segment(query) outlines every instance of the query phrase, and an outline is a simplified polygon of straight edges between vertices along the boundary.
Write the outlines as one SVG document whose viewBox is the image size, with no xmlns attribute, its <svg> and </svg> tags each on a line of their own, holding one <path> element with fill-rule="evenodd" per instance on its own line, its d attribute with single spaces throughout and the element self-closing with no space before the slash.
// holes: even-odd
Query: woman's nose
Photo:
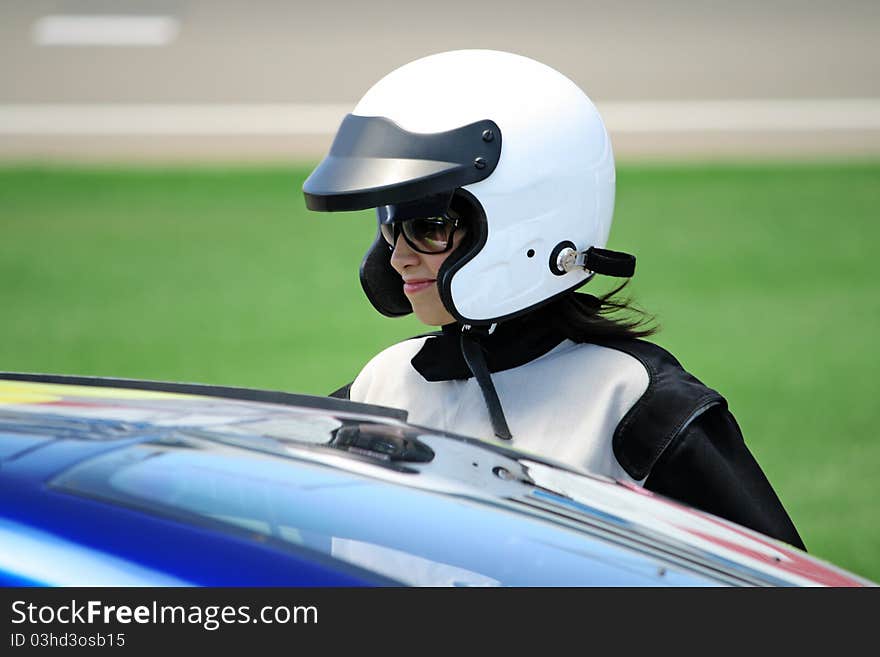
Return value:
<svg viewBox="0 0 880 657">
<path fill-rule="evenodd" d="M 391 256 L 390 261 L 393 268 L 401 274 L 405 267 L 416 265 L 419 261 L 419 257 L 417 252 L 411 248 L 404 238 L 402 234 L 398 234 Z"/>
</svg>

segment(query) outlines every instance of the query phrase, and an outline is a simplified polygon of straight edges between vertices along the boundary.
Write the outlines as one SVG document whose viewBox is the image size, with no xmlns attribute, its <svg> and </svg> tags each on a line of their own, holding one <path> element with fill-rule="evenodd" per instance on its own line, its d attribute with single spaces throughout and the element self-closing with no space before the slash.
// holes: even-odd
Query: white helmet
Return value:
<svg viewBox="0 0 880 657">
<path fill-rule="evenodd" d="M 519 316 L 586 283 L 594 272 L 630 277 L 634 268 L 633 256 L 605 250 L 613 213 L 615 186 L 614 160 L 609 136 L 594 104 L 571 80 L 546 65 L 520 55 L 488 50 L 460 50 L 428 56 L 398 68 L 376 83 L 343 121 L 329 153 L 302 186 L 309 209 L 328 211 L 380 208 L 380 222 L 394 222 L 394 207 L 434 199 L 446 208 L 454 197 L 468 201 L 476 211 L 470 239 L 441 265 L 437 281 L 441 299 L 451 314 L 462 324 L 485 325 Z M 390 266 L 390 252 L 379 233 L 361 265 L 361 284 L 375 308 L 393 317 L 411 312 L 398 275 Z"/>
</svg>

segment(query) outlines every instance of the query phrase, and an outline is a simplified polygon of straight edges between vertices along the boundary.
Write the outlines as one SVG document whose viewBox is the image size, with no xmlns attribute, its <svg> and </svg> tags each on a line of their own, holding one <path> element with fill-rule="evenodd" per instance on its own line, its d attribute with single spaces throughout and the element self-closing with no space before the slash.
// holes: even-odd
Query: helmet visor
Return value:
<svg viewBox="0 0 880 657">
<path fill-rule="evenodd" d="M 341 124 L 329 153 L 304 183 L 303 190 L 308 209 L 322 211 L 342 211 L 362 209 L 410 201 L 475 183 L 486 179 L 498 165 L 501 149 L 501 132 L 492 120 L 483 120 L 444 132 L 420 133 L 408 132 L 386 117 L 366 117 L 349 114 Z"/>
</svg>

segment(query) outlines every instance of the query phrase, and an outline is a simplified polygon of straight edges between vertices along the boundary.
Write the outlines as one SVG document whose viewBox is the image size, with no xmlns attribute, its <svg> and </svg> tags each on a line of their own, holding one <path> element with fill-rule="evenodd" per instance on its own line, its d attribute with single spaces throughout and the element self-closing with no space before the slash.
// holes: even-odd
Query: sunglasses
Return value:
<svg viewBox="0 0 880 657">
<path fill-rule="evenodd" d="M 447 252 L 453 248 L 453 236 L 456 230 L 460 225 L 460 219 L 447 215 L 440 216 L 420 217 L 408 219 L 387 224 L 380 224 L 380 229 L 383 237 L 392 250 L 395 246 L 398 236 L 402 233 L 407 244 L 415 251 L 426 254 L 435 254 Z"/>
</svg>

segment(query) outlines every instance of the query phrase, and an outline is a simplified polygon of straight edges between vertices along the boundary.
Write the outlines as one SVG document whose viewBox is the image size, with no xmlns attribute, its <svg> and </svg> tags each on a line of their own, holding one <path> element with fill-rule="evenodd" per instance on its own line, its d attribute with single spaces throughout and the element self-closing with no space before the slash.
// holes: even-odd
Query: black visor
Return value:
<svg viewBox="0 0 880 657">
<path fill-rule="evenodd" d="M 329 153 L 303 184 L 307 208 L 318 211 L 343 211 L 364 209 L 404 202 L 452 190 L 484 180 L 493 172 L 498 163 L 501 149 L 501 134 L 496 124 L 489 119 L 441 133 L 409 133 L 385 117 L 366 117 L 349 114 L 342 122 Z"/>
</svg>

